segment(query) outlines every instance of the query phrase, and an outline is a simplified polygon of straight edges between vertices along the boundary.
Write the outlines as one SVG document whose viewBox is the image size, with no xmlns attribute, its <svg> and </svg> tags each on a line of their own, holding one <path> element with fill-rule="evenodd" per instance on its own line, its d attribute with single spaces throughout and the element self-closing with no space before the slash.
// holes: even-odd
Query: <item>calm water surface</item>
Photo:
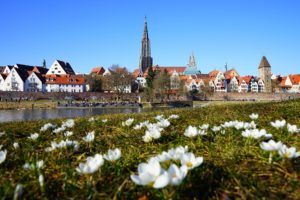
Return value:
<svg viewBox="0 0 300 200">
<path fill-rule="evenodd" d="M 27 121 L 44 119 L 63 118 L 70 118 L 79 117 L 92 116 L 106 114 L 129 113 L 135 113 L 151 111 L 158 110 L 169 109 L 167 108 L 157 108 L 153 109 L 149 108 L 97 108 L 60 108 L 58 109 L 38 109 L 30 110 L 32 109 L 18 110 L 0 110 L 0 122 L 23 121 Z"/>
</svg>

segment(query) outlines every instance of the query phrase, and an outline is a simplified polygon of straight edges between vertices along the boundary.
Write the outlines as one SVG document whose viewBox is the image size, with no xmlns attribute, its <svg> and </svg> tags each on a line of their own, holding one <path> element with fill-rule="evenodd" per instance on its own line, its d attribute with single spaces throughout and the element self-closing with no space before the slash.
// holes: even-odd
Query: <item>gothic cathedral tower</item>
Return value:
<svg viewBox="0 0 300 200">
<path fill-rule="evenodd" d="M 272 74 L 271 73 L 271 67 L 266 57 L 264 56 L 262 57 L 258 70 L 259 68 L 259 76 L 263 81 L 265 85 L 265 92 L 272 92 L 272 85 L 271 78 Z"/>
<path fill-rule="evenodd" d="M 148 35 L 147 20 L 145 16 L 144 27 L 144 29 L 142 41 L 142 45 L 140 59 L 139 64 L 140 74 L 141 72 L 143 73 L 145 72 L 147 68 L 153 65 L 153 60 L 151 56 L 151 53 L 150 40 Z"/>
</svg>

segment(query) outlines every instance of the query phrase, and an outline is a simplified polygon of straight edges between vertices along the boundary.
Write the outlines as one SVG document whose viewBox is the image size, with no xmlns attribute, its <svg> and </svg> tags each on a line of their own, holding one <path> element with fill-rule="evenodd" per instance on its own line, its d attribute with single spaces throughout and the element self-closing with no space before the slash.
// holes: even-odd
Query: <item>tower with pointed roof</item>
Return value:
<svg viewBox="0 0 300 200">
<path fill-rule="evenodd" d="M 272 77 L 271 70 L 271 66 L 268 61 L 266 57 L 264 56 L 263 56 L 260 63 L 258 68 L 259 72 L 259 77 L 263 80 L 264 84 L 265 92 L 272 92 L 272 88 L 271 75 Z"/>
<path fill-rule="evenodd" d="M 153 65 L 153 60 L 151 56 L 151 52 L 150 41 L 148 33 L 147 23 L 147 19 L 145 16 L 144 24 L 144 28 L 143 37 L 141 43 L 142 43 L 140 59 L 139 64 L 140 73 L 144 73 L 148 67 Z"/>
<path fill-rule="evenodd" d="M 194 75 L 201 74 L 201 71 L 197 69 L 197 65 L 196 60 L 194 54 L 195 53 L 192 53 L 189 58 L 189 62 L 186 69 L 184 70 L 183 74 L 186 75 Z"/>
<path fill-rule="evenodd" d="M 193 53 L 192 53 L 189 58 L 189 62 L 188 67 L 198 68 L 197 67 L 197 66 L 195 58 Z"/>
</svg>

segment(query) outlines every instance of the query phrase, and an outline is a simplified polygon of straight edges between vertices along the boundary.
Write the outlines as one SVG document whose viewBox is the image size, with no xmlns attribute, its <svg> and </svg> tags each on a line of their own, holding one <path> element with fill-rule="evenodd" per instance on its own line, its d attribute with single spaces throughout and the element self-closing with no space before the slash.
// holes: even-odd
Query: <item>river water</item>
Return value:
<svg viewBox="0 0 300 200">
<path fill-rule="evenodd" d="M 16 110 L 0 110 L 0 122 L 23 121 L 28 121 L 44 119 L 63 118 L 71 118 L 78 117 L 93 116 L 105 114 L 129 113 L 135 113 L 159 110 L 168 109 L 166 108 L 61 108 L 57 109 L 36 109 L 30 110 L 32 109 Z"/>
</svg>

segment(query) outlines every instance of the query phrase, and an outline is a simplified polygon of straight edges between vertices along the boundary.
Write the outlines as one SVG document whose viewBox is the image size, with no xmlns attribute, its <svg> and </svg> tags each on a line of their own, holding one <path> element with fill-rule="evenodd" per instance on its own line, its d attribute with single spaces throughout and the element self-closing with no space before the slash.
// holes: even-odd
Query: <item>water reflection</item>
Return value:
<svg viewBox="0 0 300 200">
<path fill-rule="evenodd" d="M 25 110 L 0 110 L 0 122 L 21 121 L 27 121 L 44 119 L 61 118 L 72 118 L 77 117 L 92 116 L 104 114 L 128 113 L 142 112 L 146 112 L 154 109 L 136 108 L 62 108 L 60 109 L 47 109 Z M 162 108 L 157 109 L 162 111 Z"/>
</svg>

